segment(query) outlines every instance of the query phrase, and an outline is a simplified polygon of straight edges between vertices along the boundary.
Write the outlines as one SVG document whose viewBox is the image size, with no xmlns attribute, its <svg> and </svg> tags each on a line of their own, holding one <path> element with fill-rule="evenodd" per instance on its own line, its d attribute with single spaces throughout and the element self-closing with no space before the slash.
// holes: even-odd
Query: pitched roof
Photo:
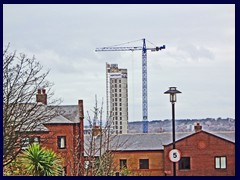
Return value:
<svg viewBox="0 0 240 180">
<path fill-rule="evenodd" d="M 113 151 L 148 151 L 163 150 L 165 145 L 168 145 L 172 143 L 172 133 L 141 133 L 137 134 L 126 134 L 112 135 L 110 141 L 109 149 Z M 208 134 L 219 137 L 232 142 L 235 142 L 235 132 L 211 132 L 213 133 L 208 133 Z M 179 141 L 183 139 L 196 134 L 196 133 L 192 132 L 188 132 L 178 133 L 178 132 L 174 135 L 176 135 L 176 141 Z M 94 154 L 95 156 L 99 156 L 99 147 L 100 136 L 98 136 L 94 138 L 95 150 Z M 84 137 L 86 156 L 88 150 L 91 136 L 89 135 L 85 135 Z M 103 152 L 107 149 L 102 148 L 102 152 Z M 102 138 L 106 141 L 104 137 Z"/>
<path fill-rule="evenodd" d="M 218 138 L 220 138 L 226 141 L 228 141 L 234 143 L 235 143 L 235 132 L 230 131 L 228 132 L 207 132 L 202 130 L 196 133 L 194 132 L 192 133 L 188 133 L 187 135 L 187 133 L 180 138 L 178 137 L 180 136 L 176 137 L 176 142 L 180 141 L 191 136 L 197 135 L 199 133 L 205 133 L 209 135 L 214 136 Z M 167 145 L 165 146 L 172 144 L 172 141 L 167 141 L 169 142 L 165 141 L 167 142 L 163 145 Z"/>
<path fill-rule="evenodd" d="M 69 120 L 73 122 L 78 123 L 79 121 L 79 112 L 78 105 L 60 105 L 59 107 L 62 112 L 63 112 L 63 116 Z"/>
<path fill-rule="evenodd" d="M 45 124 L 72 124 L 75 123 L 71 121 L 64 117 L 65 116 L 60 115 L 55 117 L 54 117 L 49 121 L 42 123 Z"/>
</svg>

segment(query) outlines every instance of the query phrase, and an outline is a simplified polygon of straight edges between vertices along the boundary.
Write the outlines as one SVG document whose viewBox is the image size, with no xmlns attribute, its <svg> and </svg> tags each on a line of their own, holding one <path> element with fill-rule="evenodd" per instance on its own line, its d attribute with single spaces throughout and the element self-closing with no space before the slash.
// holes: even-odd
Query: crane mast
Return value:
<svg viewBox="0 0 240 180">
<path fill-rule="evenodd" d="M 142 57 L 142 105 L 143 121 L 143 133 L 148 133 L 148 102 L 147 85 L 147 56 L 146 43 L 144 38 L 143 40 Z"/>
<path fill-rule="evenodd" d="M 143 129 L 143 133 L 148 133 L 148 98 L 147 79 L 147 50 L 155 51 L 159 51 L 160 50 L 165 49 L 165 45 L 159 47 L 151 48 L 147 48 L 145 38 L 141 40 L 143 40 L 143 45 L 142 47 L 138 46 L 132 47 L 108 47 L 96 48 L 95 52 L 96 51 L 129 51 L 142 50 L 142 111 Z"/>
</svg>

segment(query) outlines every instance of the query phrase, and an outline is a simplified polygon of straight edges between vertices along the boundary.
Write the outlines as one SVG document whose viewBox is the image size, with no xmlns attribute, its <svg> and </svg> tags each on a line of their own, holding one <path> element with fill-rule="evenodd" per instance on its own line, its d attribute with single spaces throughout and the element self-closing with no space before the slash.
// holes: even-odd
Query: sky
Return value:
<svg viewBox="0 0 240 180">
<path fill-rule="evenodd" d="M 11 50 L 15 50 L 19 53 L 26 53 L 30 58 L 34 55 L 45 69 L 51 69 L 48 80 L 54 83 L 55 97 L 64 99 L 62 105 L 77 105 L 79 99 L 83 99 L 85 112 L 93 110 L 96 94 L 100 106 L 103 98 L 103 117 L 105 117 L 106 109 L 106 84 L 105 63 L 118 64 L 119 68 L 128 68 L 129 121 L 142 121 L 142 62 L 141 51 L 105 52 L 95 52 L 96 48 L 121 44 L 128 47 L 135 46 L 142 46 L 142 39 L 146 38 L 146 45 L 150 48 L 165 45 L 166 49 L 155 52 L 147 51 L 148 75 L 148 121 L 159 119 L 171 119 L 171 106 L 168 95 L 163 93 L 173 86 L 183 93 L 177 95 L 177 101 L 175 105 L 175 119 L 224 118 L 235 118 L 235 4 L 202 4 L 198 5 L 178 4 L 128 4 L 124 5 L 104 4 L 83 4 L 63 5 L 3 4 L 3 47 L 10 42 Z"/>
</svg>

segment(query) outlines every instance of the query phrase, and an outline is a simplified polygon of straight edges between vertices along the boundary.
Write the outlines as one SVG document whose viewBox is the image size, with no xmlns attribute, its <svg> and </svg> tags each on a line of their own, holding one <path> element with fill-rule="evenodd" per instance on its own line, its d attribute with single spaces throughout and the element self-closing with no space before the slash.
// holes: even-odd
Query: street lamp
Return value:
<svg viewBox="0 0 240 180">
<path fill-rule="evenodd" d="M 174 107 L 176 100 L 176 94 L 178 93 L 182 93 L 175 88 L 177 87 L 169 87 L 169 90 L 163 93 L 166 94 L 170 94 L 170 101 L 172 104 L 172 133 L 173 145 L 173 149 L 175 149 L 175 107 Z M 176 162 L 173 162 L 173 176 L 176 176 Z"/>
</svg>

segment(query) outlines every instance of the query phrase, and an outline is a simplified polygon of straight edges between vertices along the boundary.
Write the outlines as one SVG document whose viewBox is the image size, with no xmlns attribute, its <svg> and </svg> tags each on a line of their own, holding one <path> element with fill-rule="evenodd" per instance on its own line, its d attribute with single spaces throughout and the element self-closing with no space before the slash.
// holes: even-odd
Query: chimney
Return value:
<svg viewBox="0 0 240 180">
<path fill-rule="evenodd" d="M 197 123 L 194 127 L 195 133 L 198 132 L 200 132 L 202 129 L 202 125 L 201 127 L 200 123 Z"/>
<path fill-rule="evenodd" d="M 47 105 L 47 97 L 46 90 L 44 89 L 38 89 L 37 93 L 36 98 L 37 103 L 40 103 L 38 102 L 45 104 L 43 105 Z"/>
<path fill-rule="evenodd" d="M 100 135 L 101 135 L 101 131 L 100 126 L 94 126 L 92 129 L 92 134 L 94 137 Z"/>
<path fill-rule="evenodd" d="M 81 164 L 84 164 L 84 113 L 83 104 L 83 100 L 78 100 L 79 115 L 80 127 L 79 129 L 80 133 L 79 131 L 80 139 L 80 160 Z M 83 176 L 84 174 L 84 168 L 83 168 L 84 166 L 80 168 L 79 171 L 80 174 L 79 175 Z"/>
</svg>

